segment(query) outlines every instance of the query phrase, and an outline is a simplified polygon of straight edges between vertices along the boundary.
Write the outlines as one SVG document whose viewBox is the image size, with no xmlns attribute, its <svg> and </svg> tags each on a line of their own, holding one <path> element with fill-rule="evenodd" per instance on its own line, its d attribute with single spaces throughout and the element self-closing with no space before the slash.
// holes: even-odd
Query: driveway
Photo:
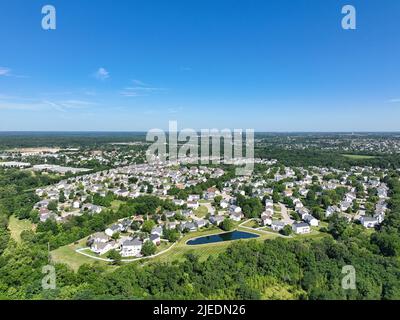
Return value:
<svg viewBox="0 0 400 320">
<path fill-rule="evenodd" d="M 282 220 L 286 224 L 292 225 L 294 222 L 294 220 L 290 218 L 290 216 L 287 209 L 285 205 L 281 203 L 278 203 L 280 207 L 281 210 Z"/>
</svg>

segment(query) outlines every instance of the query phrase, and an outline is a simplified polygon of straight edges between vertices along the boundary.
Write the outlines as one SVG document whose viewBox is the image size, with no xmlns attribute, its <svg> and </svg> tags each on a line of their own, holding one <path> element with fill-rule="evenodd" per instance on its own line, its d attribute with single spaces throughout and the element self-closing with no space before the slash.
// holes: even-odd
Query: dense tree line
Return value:
<svg viewBox="0 0 400 320">
<path fill-rule="evenodd" d="M 380 154 L 370 158 L 354 159 L 344 156 L 341 152 L 335 151 L 311 150 L 288 150 L 278 147 L 264 148 L 266 147 L 255 147 L 255 157 L 271 159 L 277 159 L 278 161 L 286 166 L 301 167 L 315 166 L 330 167 L 348 169 L 354 166 L 370 166 L 380 168 L 396 169 L 400 167 L 400 158 L 398 155 L 386 154 Z"/>
</svg>

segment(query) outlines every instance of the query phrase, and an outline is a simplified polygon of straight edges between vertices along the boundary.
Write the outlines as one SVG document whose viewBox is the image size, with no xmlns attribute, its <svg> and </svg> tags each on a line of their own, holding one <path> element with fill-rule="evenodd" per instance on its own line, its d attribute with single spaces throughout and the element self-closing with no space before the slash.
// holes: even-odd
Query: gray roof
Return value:
<svg viewBox="0 0 400 320">
<path fill-rule="evenodd" d="M 150 236 L 150 240 L 152 241 L 160 238 L 159 235 L 153 234 Z"/>
<path fill-rule="evenodd" d="M 295 223 L 292 225 L 296 228 L 307 227 L 309 227 L 309 224 L 308 224 L 304 222 L 300 222 L 299 223 Z"/>
<path fill-rule="evenodd" d="M 122 245 L 125 246 L 140 246 L 142 245 L 142 241 L 137 238 L 130 240 L 125 240 Z"/>
</svg>

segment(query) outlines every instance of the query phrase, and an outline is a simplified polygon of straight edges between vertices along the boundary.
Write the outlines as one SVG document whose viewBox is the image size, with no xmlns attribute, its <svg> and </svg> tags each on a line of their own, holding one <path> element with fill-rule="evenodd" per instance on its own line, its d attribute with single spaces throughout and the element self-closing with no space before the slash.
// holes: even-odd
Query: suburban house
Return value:
<svg viewBox="0 0 400 320">
<path fill-rule="evenodd" d="M 159 235 L 157 234 L 152 234 L 150 237 L 150 241 L 154 242 L 152 243 L 158 246 L 159 244 L 160 246 L 161 240 L 161 239 Z"/>
<path fill-rule="evenodd" d="M 184 205 L 185 201 L 184 203 L 184 200 L 180 199 L 174 199 L 173 202 L 175 205 L 180 206 Z"/>
<path fill-rule="evenodd" d="M 230 214 L 230 219 L 237 222 L 241 221 L 241 220 L 243 216 L 244 215 L 240 212 L 234 212 Z"/>
<path fill-rule="evenodd" d="M 179 228 L 181 231 L 188 230 L 191 232 L 194 231 L 198 230 L 197 229 L 195 224 L 191 222 L 185 222 L 187 223 L 183 223 L 179 225 Z"/>
<path fill-rule="evenodd" d="M 194 222 L 197 228 L 201 228 L 206 226 L 208 223 L 208 221 L 203 219 L 198 219 L 200 220 L 197 220 Z"/>
<path fill-rule="evenodd" d="M 46 209 L 45 210 L 47 211 L 42 210 L 39 215 L 40 222 L 45 222 L 49 219 L 51 219 L 56 220 L 58 216 L 53 212 Z"/>
<path fill-rule="evenodd" d="M 164 213 L 166 218 L 170 218 L 174 217 L 176 213 L 173 211 L 167 211 L 165 212 Z"/>
<path fill-rule="evenodd" d="M 311 232 L 311 230 L 310 225 L 304 222 L 293 223 L 292 228 L 293 232 L 297 234 L 306 234 Z"/>
<path fill-rule="evenodd" d="M 225 209 L 229 206 L 229 202 L 225 200 L 222 200 L 220 203 L 220 207 L 224 209 Z"/>
<path fill-rule="evenodd" d="M 303 220 L 309 224 L 311 225 L 309 226 L 318 226 L 319 224 L 319 220 L 315 218 L 311 215 L 305 215 L 303 218 Z"/>
<path fill-rule="evenodd" d="M 110 236 L 111 237 L 116 233 L 122 231 L 122 225 L 118 224 L 113 224 L 113 225 L 106 229 L 105 231 L 106 235 Z"/>
<path fill-rule="evenodd" d="M 187 207 L 193 209 L 197 209 L 199 206 L 199 202 L 195 200 L 191 201 L 187 201 Z"/>
<path fill-rule="evenodd" d="M 162 236 L 163 232 L 162 227 L 158 226 L 156 227 L 154 227 L 151 231 L 151 235 L 155 235 Z"/>
<path fill-rule="evenodd" d="M 87 212 L 94 213 L 99 213 L 101 212 L 103 208 L 99 206 L 92 204 L 84 204 L 81 209 L 82 212 L 89 211 Z"/>
<path fill-rule="evenodd" d="M 93 242 L 92 247 L 91 245 L 91 250 L 96 253 L 100 255 L 102 255 L 113 249 L 115 249 L 119 246 L 118 245 L 115 241 L 111 241 L 109 242 Z"/>
<path fill-rule="evenodd" d="M 328 206 L 327 210 L 326 208 L 325 216 L 328 217 L 335 213 L 335 212 L 339 212 L 340 211 L 338 207 L 336 206 Z"/>
<path fill-rule="evenodd" d="M 272 220 L 271 217 L 265 214 L 261 216 L 261 221 L 263 226 L 268 226 L 266 225 L 270 226 L 272 224 Z"/>
<path fill-rule="evenodd" d="M 364 216 L 360 218 L 360 220 L 361 224 L 366 228 L 374 228 L 377 224 L 378 226 L 379 222 L 377 218 L 374 217 L 370 217 Z"/>
<path fill-rule="evenodd" d="M 196 202 L 200 200 L 200 196 L 198 195 L 189 195 L 187 199 L 188 202 L 195 201 L 196 201 Z"/>
<path fill-rule="evenodd" d="M 122 257 L 127 257 L 136 256 L 140 255 L 143 243 L 139 239 L 135 238 L 136 239 L 129 240 L 125 240 L 122 244 L 120 253 Z"/>
<path fill-rule="evenodd" d="M 275 231 L 279 231 L 283 229 L 285 227 L 285 223 L 282 221 L 278 221 L 276 220 L 271 222 L 271 229 Z"/>
<path fill-rule="evenodd" d="M 235 205 L 231 205 L 229 208 L 229 212 L 232 214 L 233 213 L 240 213 L 242 211 L 241 207 Z"/>
<path fill-rule="evenodd" d="M 105 243 L 109 241 L 110 238 L 103 232 L 96 232 L 88 238 L 88 242 L 101 242 Z"/>
<path fill-rule="evenodd" d="M 214 216 L 210 216 L 209 221 L 213 224 L 219 226 L 223 221 L 225 219 L 224 216 L 221 216 L 217 215 L 219 216 L 212 215 Z"/>
</svg>

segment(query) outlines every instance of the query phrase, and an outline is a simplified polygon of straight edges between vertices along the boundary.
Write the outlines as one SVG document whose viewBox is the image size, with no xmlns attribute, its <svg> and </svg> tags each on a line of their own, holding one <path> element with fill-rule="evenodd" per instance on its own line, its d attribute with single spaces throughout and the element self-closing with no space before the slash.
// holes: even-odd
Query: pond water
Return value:
<svg viewBox="0 0 400 320">
<path fill-rule="evenodd" d="M 197 238 L 187 241 L 188 246 L 189 245 L 195 245 L 212 243 L 219 242 L 236 240 L 243 239 L 257 238 L 259 235 L 251 233 L 240 231 L 233 231 L 231 232 L 230 232 L 214 235 L 205 236 Z"/>
</svg>

